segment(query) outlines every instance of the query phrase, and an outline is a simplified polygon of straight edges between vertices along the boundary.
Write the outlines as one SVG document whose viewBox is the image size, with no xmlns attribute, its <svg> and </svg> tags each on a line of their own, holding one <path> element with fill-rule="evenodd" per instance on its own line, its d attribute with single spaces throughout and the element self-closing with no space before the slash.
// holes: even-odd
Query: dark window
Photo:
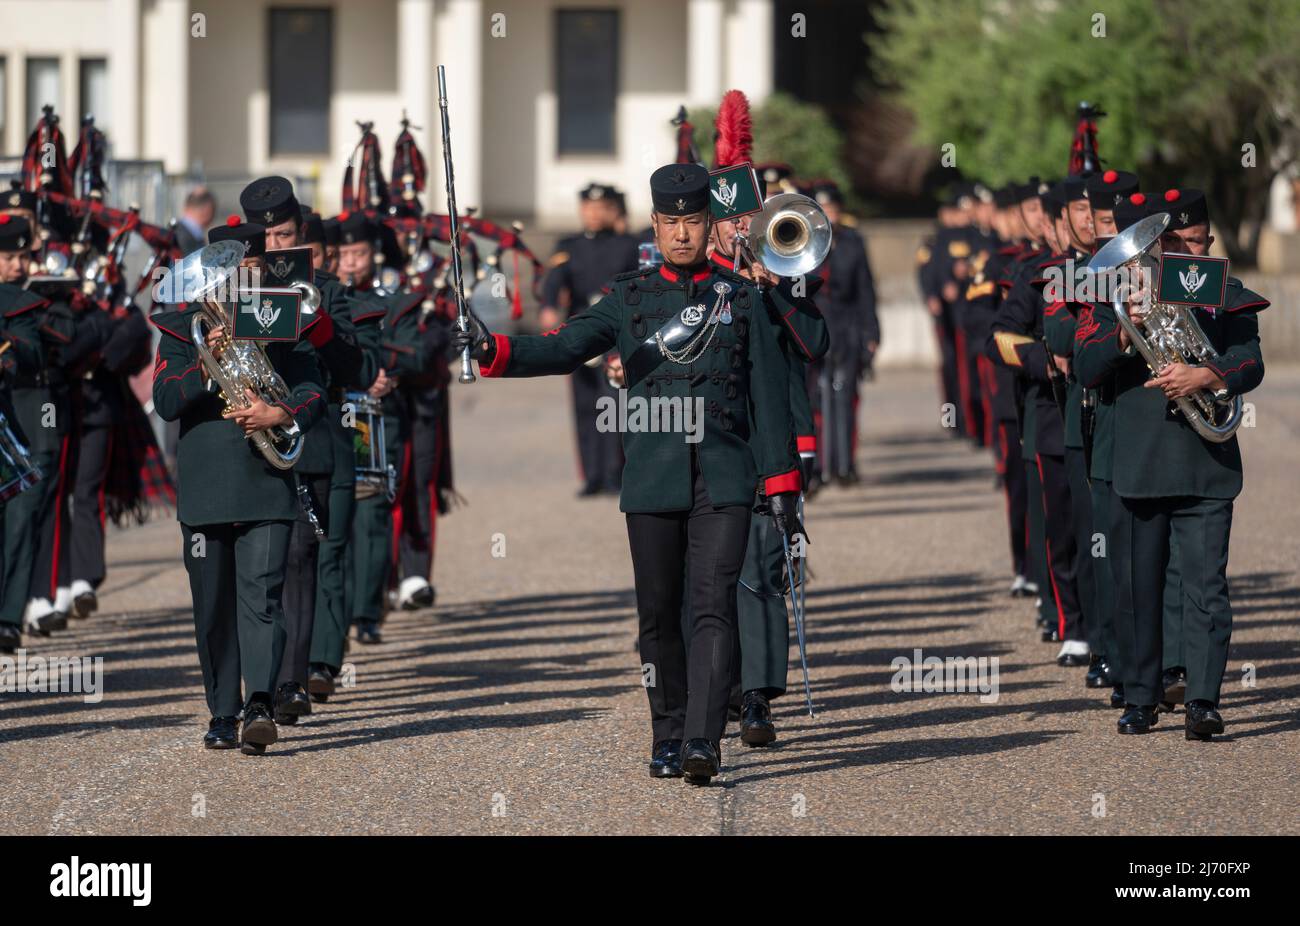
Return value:
<svg viewBox="0 0 1300 926">
<path fill-rule="evenodd" d="M 558 10 L 557 15 L 557 43 L 558 153 L 613 153 L 615 149 L 615 107 L 618 90 L 618 49 L 619 13 L 611 10 Z"/>
<path fill-rule="evenodd" d="M 331 91 L 332 56 L 332 15 L 330 10 L 293 8 L 269 10 L 270 154 L 319 154 L 329 152 L 329 102 Z"/>
<path fill-rule="evenodd" d="M 88 58 L 80 60 L 79 91 L 80 110 L 78 115 L 83 117 L 89 115 L 95 117 L 95 126 L 111 136 L 111 118 L 107 60 L 100 58 Z"/>
</svg>

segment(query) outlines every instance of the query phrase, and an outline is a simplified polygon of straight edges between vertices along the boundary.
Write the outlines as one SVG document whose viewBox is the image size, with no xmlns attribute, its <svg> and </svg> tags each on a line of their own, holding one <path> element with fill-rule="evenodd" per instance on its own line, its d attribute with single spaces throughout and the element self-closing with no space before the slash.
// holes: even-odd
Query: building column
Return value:
<svg viewBox="0 0 1300 926">
<path fill-rule="evenodd" d="M 457 206 L 462 213 L 469 207 L 482 207 L 482 150 L 483 39 L 490 24 L 485 17 L 481 0 L 439 0 L 434 44 L 435 59 L 428 75 L 431 111 L 428 129 L 430 156 L 430 194 L 427 198 L 430 207 L 446 212 L 442 163 L 440 113 L 437 97 L 436 65 L 445 65 L 448 96 L 448 108 L 456 187 Z"/>
<path fill-rule="evenodd" d="M 687 14 L 688 58 L 687 93 L 689 105 L 717 107 L 723 93 L 724 59 L 730 38 L 725 32 L 724 0 L 689 0 Z"/>
<path fill-rule="evenodd" d="M 437 107 L 434 57 L 434 0 L 398 0 L 397 11 L 398 60 L 397 64 L 399 100 L 412 124 L 423 128 L 425 137 L 431 139 L 438 135 L 439 117 Z"/>
<path fill-rule="evenodd" d="M 738 89 L 744 92 L 755 108 L 772 93 L 774 64 L 774 10 L 772 0 L 736 0 L 735 6 L 728 18 L 726 57 L 727 89 Z"/>
<path fill-rule="evenodd" d="M 108 63 L 110 91 L 113 102 L 113 126 L 112 149 L 113 157 L 119 159 L 134 159 L 140 156 L 141 121 L 140 116 L 141 99 L 140 74 L 141 41 L 140 0 L 108 0 L 106 45 L 112 50 Z M 78 76 L 73 74 L 70 79 L 77 82 Z"/>
</svg>

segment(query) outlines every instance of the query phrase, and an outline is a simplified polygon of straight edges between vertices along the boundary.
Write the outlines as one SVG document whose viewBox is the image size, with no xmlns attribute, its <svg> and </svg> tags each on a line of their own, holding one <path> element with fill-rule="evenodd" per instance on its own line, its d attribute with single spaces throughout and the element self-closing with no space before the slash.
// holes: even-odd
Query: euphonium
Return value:
<svg viewBox="0 0 1300 926">
<path fill-rule="evenodd" d="M 233 278 L 237 273 L 245 248 L 234 242 L 225 241 L 210 245 L 188 256 L 167 271 L 159 282 L 159 302 L 187 302 L 199 305 L 190 327 L 191 338 L 206 373 L 219 387 L 228 409 L 247 408 L 250 403 L 245 390 L 250 390 L 268 404 L 287 403 L 291 396 L 290 391 L 267 357 L 260 341 L 231 340 L 232 320 L 226 304 L 218 296 L 234 296 Z M 304 434 L 292 420 L 288 426 L 274 426 L 249 435 L 255 446 L 270 464 L 285 471 L 295 466 L 304 445 Z M 207 333 L 218 326 L 225 330 L 219 360 L 207 346 Z M 303 311 L 308 311 L 307 301 L 311 294 L 300 286 L 316 289 L 309 284 L 294 285 L 305 297 Z"/>
<path fill-rule="evenodd" d="M 1106 275 L 1113 309 L 1119 324 L 1152 371 L 1158 374 L 1173 363 L 1200 364 L 1215 360 L 1219 355 L 1187 306 L 1157 302 L 1152 298 L 1143 317 L 1136 321 L 1130 317 L 1126 297 L 1131 289 L 1117 284 L 1118 273 L 1139 274 L 1153 282 L 1150 288 L 1153 294 L 1158 284 L 1160 260 L 1160 237 L 1170 220 L 1168 215 L 1161 213 L 1143 219 L 1119 234 L 1100 249 L 1089 261 L 1088 268 L 1099 285 Z M 1240 395 L 1222 400 L 1211 391 L 1202 389 L 1191 395 L 1173 400 L 1196 433 L 1208 442 L 1223 443 L 1232 437 L 1242 422 L 1243 404 Z"/>
<path fill-rule="evenodd" d="M 225 304 L 212 299 L 203 299 L 191 325 L 191 337 L 209 377 L 218 385 L 228 409 L 247 408 L 251 403 L 244 390 L 250 389 L 267 404 L 287 404 L 291 396 L 290 391 L 267 357 L 261 342 L 249 340 L 231 340 L 232 325 Z M 268 462 L 278 469 L 287 470 L 296 464 L 304 445 L 304 435 L 293 421 L 287 426 L 278 425 L 251 433 L 248 437 Z M 208 349 L 206 339 L 209 329 L 223 327 L 226 333 L 221 343 L 221 355 L 219 359 Z"/>
</svg>

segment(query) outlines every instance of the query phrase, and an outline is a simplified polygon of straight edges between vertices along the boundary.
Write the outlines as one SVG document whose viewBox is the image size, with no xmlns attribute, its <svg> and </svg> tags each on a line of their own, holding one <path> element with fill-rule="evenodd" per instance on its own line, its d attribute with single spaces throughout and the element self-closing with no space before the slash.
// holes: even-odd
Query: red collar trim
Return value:
<svg viewBox="0 0 1300 926">
<path fill-rule="evenodd" d="M 676 283 L 682 281 L 682 276 L 672 269 L 665 263 L 660 266 L 659 271 L 660 275 L 667 281 Z M 692 281 L 699 282 L 707 279 L 712 275 L 712 271 L 707 265 L 700 271 L 692 274 Z"/>
<path fill-rule="evenodd" d="M 734 261 L 722 257 L 719 253 L 715 251 L 710 255 L 709 259 L 712 264 L 728 271 L 733 271 L 734 265 Z M 700 279 L 697 275 L 696 280 Z"/>
</svg>

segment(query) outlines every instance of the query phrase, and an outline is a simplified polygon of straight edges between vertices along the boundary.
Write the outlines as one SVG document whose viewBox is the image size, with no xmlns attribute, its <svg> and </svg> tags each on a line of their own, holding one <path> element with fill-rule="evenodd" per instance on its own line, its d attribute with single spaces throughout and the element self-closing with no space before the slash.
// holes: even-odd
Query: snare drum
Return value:
<svg viewBox="0 0 1300 926">
<path fill-rule="evenodd" d="M 382 401 L 362 392 L 347 392 L 344 401 L 351 405 L 354 417 L 355 495 L 356 499 L 366 499 L 383 491 L 391 501 L 395 494 L 395 471 L 387 464 L 385 430 Z"/>
</svg>

